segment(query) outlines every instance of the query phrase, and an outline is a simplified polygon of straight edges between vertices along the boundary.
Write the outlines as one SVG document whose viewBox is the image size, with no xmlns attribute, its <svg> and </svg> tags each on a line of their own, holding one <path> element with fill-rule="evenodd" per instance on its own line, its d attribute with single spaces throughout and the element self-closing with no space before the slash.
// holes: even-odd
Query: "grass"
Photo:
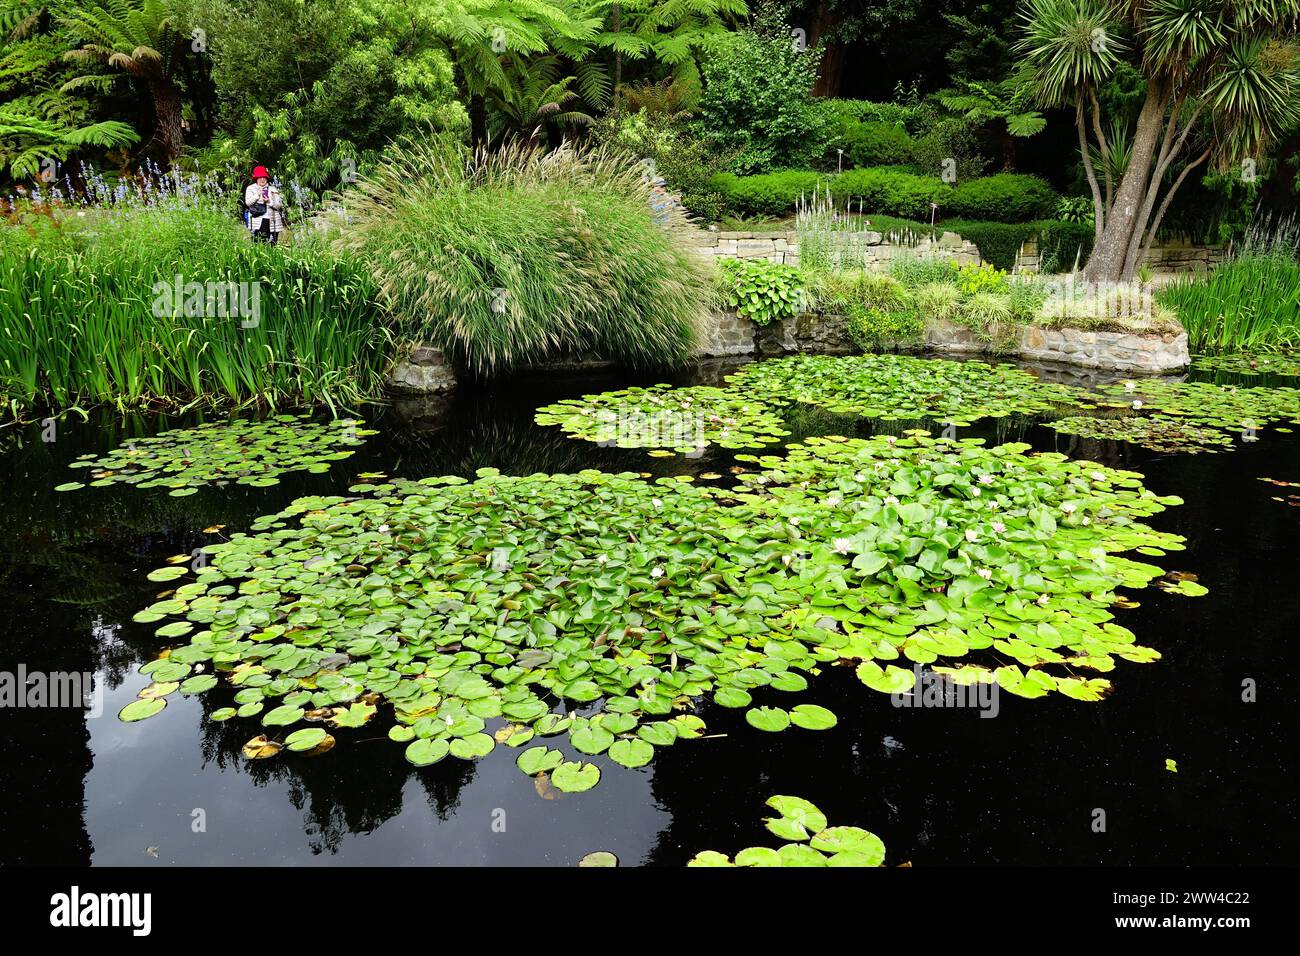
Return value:
<svg viewBox="0 0 1300 956">
<path fill-rule="evenodd" d="M 471 155 L 453 143 L 404 143 L 355 189 L 331 218 L 331 241 L 336 252 L 361 256 L 372 271 L 397 335 L 433 343 L 476 374 L 491 375 L 521 365 L 588 353 L 634 366 L 666 365 L 684 359 L 715 296 L 711 271 L 689 251 L 684 216 L 672 206 L 652 217 L 649 189 L 637 165 L 613 154 L 562 149 L 547 154 L 512 148 L 490 155 Z"/>
<path fill-rule="evenodd" d="M 1212 354 L 1265 351 L 1300 347 L 1300 263 L 1295 256 L 1300 243 L 1300 232 L 1288 224 L 1271 230 L 1261 230 L 1249 237 L 1241 249 L 1211 272 L 1175 279 L 1156 294 L 1158 303 L 1176 312 L 1188 334 L 1191 351 L 1202 354 Z"/>
<path fill-rule="evenodd" d="M 389 338 L 377 316 L 374 285 L 355 262 L 333 256 L 317 242 L 276 248 L 252 244 L 233 217 L 207 204 L 174 205 L 160 203 L 33 216 L 0 230 L 0 397 L 15 416 L 37 408 L 58 410 L 100 403 L 125 408 L 150 406 L 319 404 L 352 407 L 379 394 Z M 158 300 L 161 287 L 174 287 L 178 275 L 183 283 L 230 283 L 256 295 L 257 313 L 223 315 L 209 306 L 177 314 Z"/>
</svg>

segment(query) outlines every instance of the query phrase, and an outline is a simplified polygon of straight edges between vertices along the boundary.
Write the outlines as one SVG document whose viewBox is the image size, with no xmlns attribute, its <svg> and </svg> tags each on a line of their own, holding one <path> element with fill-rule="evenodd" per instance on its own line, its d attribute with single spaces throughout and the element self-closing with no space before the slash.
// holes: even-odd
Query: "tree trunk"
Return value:
<svg viewBox="0 0 1300 956">
<path fill-rule="evenodd" d="M 471 94 L 469 102 L 469 109 L 471 128 L 471 147 L 476 150 L 480 147 L 486 145 L 487 137 L 487 117 L 485 97 L 481 94 Z"/>
<path fill-rule="evenodd" d="M 183 131 L 182 127 L 183 109 L 181 94 L 179 89 L 168 77 L 157 77 L 150 80 L 150 85 L 155 113 L 155 129 L 149 145 L 157 147 L 166 166 L 171 166 L 179 156 L 183 148 Z"/>
<path fill-rule="evenodd" d="M 1123 281 L 1132 278 L 1132 270 L 1125 268 L 1129 253 L 1149 189 L 1159 187 L 1151 182 L 1152 167 L 1157 144 L 1164 127 L 1167 93 L 1162 84 L 1151 81 L 1148 86 L 1145 100 L 1137 121 L 1130 159 L 1115 195 L 1113 206 L 1084 271 L 1087 281 Z"/>
<path fill-rule="evenodd" d="M 814 96 L 825 97 L 836 97 L 840 92 L 847 51 L 842 43 L 830 43 L 824 51 L 819 66 L 817 79 L 812 92 Z M 840 12 L 830 9 L 828 4 L 824 1 L 817 4 L 806 40 L 809 47 L 814 47 L 822 40 L 826 33 L 839 24 L 843 17 Z"/>
<path fill-rule="evenodd" d="M 1016 150 L 1014 137 L 1008 131 L 1004 131 L 1002 137 L 1003 171 L 1008 172 L 1014 171 L 1015 165 L 1015 156 Z"/>
</svg>

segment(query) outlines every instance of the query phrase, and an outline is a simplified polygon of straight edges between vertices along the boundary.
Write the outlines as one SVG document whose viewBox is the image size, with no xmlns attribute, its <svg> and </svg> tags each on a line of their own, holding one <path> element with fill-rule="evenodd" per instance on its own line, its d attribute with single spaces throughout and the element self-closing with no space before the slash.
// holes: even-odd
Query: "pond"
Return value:
<svg viewBox="0 0 1300 956">
<path fill-rule="evenodd" d="M 386 735 L 388 720 L 341 732 L 330 754 L 249 761 L 240 753 L 259 721 L 210 719 L 232 694 L 171 695 L 166 711 L 142 723 L 122 723 L 115 716 L 146 683 L 136 669 L 169 645 L 134 619 L 166 587 L 145 578 L 151 570 L 212 541 L 215 525 L 230 535 L 303 495 L 346 494 L 356 474 L 473 476 L 483 466 L 518 475 L 599 470 L 731 476 L 737 452 L 714 446 L 698 457 L 664 457 L 577 440 L 533 420 L 539 405 L 665 378 L 602 370 L 517 377 L 505 383 L 464 387 L 450 398 L 399 402 L 365 418 L 376 434 L 325 473 L 287 473 L 275 485 L 206 487 L 186 497 L 116 485 L 58 493 L 73 461 L 179 425 L 160 416 L 65 418 L 50 443 L 35 425 L 0 447 L 0 597 L 6 609 L 0 671 L 97 672 L 106 688 L 99 718 L 75 709 L 5 709 L 0 744 L 6 779 L 0 798 L 0 864 L 283 864 L 570 865 L 596 849 L 614 853 L 623 865 L 681 866 L 702 850 L 772 844 L 763 803 L 774 794 L 795 794 L 815 802 L 833 822 L 865 827 L 884 839 L 887 864 L 1103 864 L 1290 863 L 1298 848 L 1296 752 L 1290 745 L 1298 666 L 1287 650 L 1300 621 L 1293 553 L 1300 513 L 1286 504 L 1288 491 L 1260 480 L 1300 481 L 1300 436 L 1268 429 L 1224 454 L 1157 453 L 1125 442 L 1061 434 L 1020 415 L 976 421 L 963 435 L 1018 442 L 1142 473 L 1147 488 L 1185 501 L 1144 521 L 1186 538 L 1186 550 L 1159 558 L 1162 569 L 1192 573 L 1210 592 L 1194 598 L 1146 587 L 1115 618 L 1163 657 L 1150 665 L 1117 661 L 1111 694 L 1099 702 L 1002 694 L 994 720 L 962 707 L 903 708 L 863 686 L 850 668 L 823 668 L 813 699 L 839 716 L 836 727 L 817 733 L 763 733 L 746 724 L 745 711 L 701 703 L 707 736 L 661 751 L 648 766 L 626 771 L 601 756 L 601 785 L 581 794 L 546 790 L 514 766 L 518 751 L 499 747 L 482 759 L 413 767 Z M 909 427 L 799 407 L 786 415 L 787 442 L 822 433 L 864 437 Z M 677 376 L 672 384 L 716 384 L 729 366 L 712 364 Z M 759 687 L 754 704 L 769 704 L 780 692 Z"/>
</svg>

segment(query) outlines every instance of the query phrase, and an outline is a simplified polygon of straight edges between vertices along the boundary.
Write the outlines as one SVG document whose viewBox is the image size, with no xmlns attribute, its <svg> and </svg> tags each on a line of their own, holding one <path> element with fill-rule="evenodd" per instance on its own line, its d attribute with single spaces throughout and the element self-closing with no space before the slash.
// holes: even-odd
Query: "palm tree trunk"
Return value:
<svg viewBox="0 0 1300 956">
<path fill-rule="evenodd" d="M 163 76 L 150 79 L 150 90 L 152 95 L 155 113 L 155 129 L 149 145 L 158 147 L 165 165 L 170 166 L 179 156 L 183 148 L 183 131 L 182 124 L 183 106 L 180 90 L 169 78 Z"/>
<path fill-rule="evenodd" d="M 1146 207 L 1148 191 L 1159 187 L 1159 182 L 1152 182 L 1152 167 L 1157 145 L 1164 127 L 1168 93 L 1162 84 L 1152 81 L 1148 85 L 1145 101 L 1137 121 L 1130 159 L 1115 195 L 1111 212 L 1097 241 L 1084 273 L 1088 281 L 1123 281 L 1132 278 L 1132 270 L 1128 268 L 1129 254 L 1139 222 L 1141 210 Z"/>
</svg>

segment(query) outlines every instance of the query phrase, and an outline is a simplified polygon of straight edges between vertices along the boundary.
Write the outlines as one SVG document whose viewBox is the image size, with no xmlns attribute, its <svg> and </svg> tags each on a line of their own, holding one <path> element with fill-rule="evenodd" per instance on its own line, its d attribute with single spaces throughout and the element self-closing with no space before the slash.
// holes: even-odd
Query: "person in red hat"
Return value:
<svg viewBox="0 0 1300 956">
<path fill-rule="evenodd" d="M 244 204 L 247 217 L 247 224 L 254 240 L 275 245 L 284 226 L 283 201 L 280 191 L 270 180 L 270 176 L 265 166 L 257 165 L 252 174 L 254 182 L 249 184 L 244 191 Z"/>
</svg>

